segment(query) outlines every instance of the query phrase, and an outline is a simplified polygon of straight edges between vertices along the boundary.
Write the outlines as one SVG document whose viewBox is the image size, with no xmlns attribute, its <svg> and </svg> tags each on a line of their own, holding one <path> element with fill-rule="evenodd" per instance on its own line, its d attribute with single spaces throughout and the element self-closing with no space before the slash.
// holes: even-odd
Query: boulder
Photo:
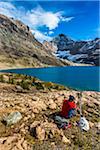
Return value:
<svg viewBox="0 0 100 150">
<path fill-rule="evenodd" d="M 49 122 L 47 121 L 43 123 L 42 124 L 45 130 L 46 138 L 46 139 L 50 138 L 51 139 L 55 137 L 57 136 L 55 135 L 59 135 L 59 136 L 63 134 L 62 131 L 60 131 L 55 123 Z"/>
<path fill-rule="evenodd" d="M 58 136 L 62 135 L 62 134 L 59 129 L 58 129 L 56 124 L 51 122 L 48 122 L 47 120 L 43 122 L 38 121 L 34 121 L 33 123 L 30 127 L 30 132 L 32 136 L 37 138 L 42 141 L 45 139 L 47 140 L 49 137 L 50 139 L 55 137 L 56 134 L 60 135 Z"/>
<path fill-rule="evenodd" d="M 3 122 L 7 125 L 11 125 L 16 123 L 22 119 L 22 117 L 21 113 L 17 111 L 18 112 L 11 112 L 8 116 L 3 119 Z"/>
<path fill-rule="evenodd" d="M 45 130 L 40 126 L 39 125 L 36 129 L 36 137 L 41 141 L 43 141 L 45 138 Z"/>
<path fill-rule="evenodd" d="M 21 86 L 17 85 L 15 86 L 17 87 L 15 87 L 17 91 L 18 92 L 22 92 L 23 90 L 23 88 Z"/>
</svg>

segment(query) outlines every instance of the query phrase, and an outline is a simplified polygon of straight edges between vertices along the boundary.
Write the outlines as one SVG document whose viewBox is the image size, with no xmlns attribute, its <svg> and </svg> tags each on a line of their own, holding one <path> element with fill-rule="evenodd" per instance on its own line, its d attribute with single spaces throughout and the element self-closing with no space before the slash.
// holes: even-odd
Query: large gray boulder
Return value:
<svg viewBox="0 0 100 150">
<path fill-rule="evenodd" d="M 3 119 L 3 121 L 4 121 L 6 125 L 11 125 L 16 123 L 22 119 L 22 116 L 20 112 L 16 111 L 17 112 L 11 112 L 8 116 Z"/>
</svg>

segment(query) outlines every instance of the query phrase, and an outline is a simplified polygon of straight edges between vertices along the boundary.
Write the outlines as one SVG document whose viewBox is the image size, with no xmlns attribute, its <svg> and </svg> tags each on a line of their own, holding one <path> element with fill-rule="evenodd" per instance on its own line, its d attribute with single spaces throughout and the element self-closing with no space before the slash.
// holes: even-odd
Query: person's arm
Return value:
<svg viewBox="0 0 100 150">
<path fill-rule="evenodd" d="M 76 107 L 76 111 L 79 113 L 80 113 L 80 109 L 77 105 Z"/>
<path fill-rule="evenodd" d="M 80 113 L 80 110 L 76 103 L 75 104 L 75 108 L 78 113 Z"/>
</svg>

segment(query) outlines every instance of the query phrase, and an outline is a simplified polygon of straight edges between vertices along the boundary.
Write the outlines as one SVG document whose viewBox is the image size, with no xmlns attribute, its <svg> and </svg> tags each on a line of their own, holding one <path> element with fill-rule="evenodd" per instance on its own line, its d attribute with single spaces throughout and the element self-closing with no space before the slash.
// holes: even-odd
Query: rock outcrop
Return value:
<svg viewBox="0 0 100 150">
<path fill-rule="evenodd" d="M 52 40 L 52 44 L 53 42 L 57 47 L 57 51 L 55 51 L 55 55 L 59 58 L 68 59 L 66 60 L 72 61 L 76 63 L 83 63 L 90 64 L 98 66 L 99 65 L 100 55 L 99 56 L 100 52 L 100 38 L 97 38 L 93 40 L 87 41 L 77 41 L 73 40 L 65 35 L 64 34 L 60 34 Z"/>
<path fill-rule="evenodd" d="M 43 40 L 43 44 L 45 48 L 49 51 L 54 52 L 58 49 L 56 44 L 53 43 L 55 42 L 50 41 L 52 42 L 44 41 Z"/>
</svg>

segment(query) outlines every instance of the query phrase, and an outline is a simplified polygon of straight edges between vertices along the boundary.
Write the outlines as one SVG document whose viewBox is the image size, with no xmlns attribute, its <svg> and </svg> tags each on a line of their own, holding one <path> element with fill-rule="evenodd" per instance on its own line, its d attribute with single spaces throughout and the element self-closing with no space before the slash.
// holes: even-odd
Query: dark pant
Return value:
<svg viewBox="0 0 100 150">
<path fill-rule="evenodd" d="M 76 113 L 75 109 L 71 109 L 68 113 L 68 118 L 70 118 L 76 115 Z"/>
</svg>

